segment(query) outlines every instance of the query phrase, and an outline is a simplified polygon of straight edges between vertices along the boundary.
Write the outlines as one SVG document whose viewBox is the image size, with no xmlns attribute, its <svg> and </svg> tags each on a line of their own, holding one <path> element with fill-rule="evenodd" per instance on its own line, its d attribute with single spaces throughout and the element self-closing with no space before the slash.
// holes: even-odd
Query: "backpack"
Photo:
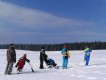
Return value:
<svg viewBox="0 0 106 80">
<path fill-rule="evenodd" d="M 70 59 L 70 52 L 71 51 L 67 50 L 67 55 Z"/>
</svg>

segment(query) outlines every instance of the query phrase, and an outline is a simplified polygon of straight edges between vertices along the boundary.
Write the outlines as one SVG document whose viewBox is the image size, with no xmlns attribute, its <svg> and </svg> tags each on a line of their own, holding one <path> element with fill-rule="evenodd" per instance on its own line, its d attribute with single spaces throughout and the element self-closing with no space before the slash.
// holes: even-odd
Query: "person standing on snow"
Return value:
<svg viewBox="0 0 106 80">
<path fill-rule="evenodd" d="M 86 61 L 85 64 L 86 67 L 89 63 L 90 57 L 90 55 L 92 51 L 90 48 L 86 47 L 84 51 L 85 55 L 84 56 L 84 61 Z"/>
<path fill-rule="evenodd" d="M 11 44 L 8 50 L 7 51 L 7 64 L 5 72 L 5 76 L 6 74 L 11 75 L 12 70 L 13 66 L 16 61 L 16 52 L 14 46 L 15 48 L 14 44 Z"/>
<path fill-rule="evenodd" d="M 67 46 L 65 44 L 61 52 L 62 54 L 63 61 L 62 66 L 63 69 L 66 69 L 68 64 L 68 57 L 67 50 Z"/>
<path fill-rule="evenodd" d="M 44 62 L 46 58 L 45 49 L 46 48 L 42 47 L 40 53 L 40 67 L 38 68 L 43 69 L 44 69 L 43 62 Z"/>
</svg>

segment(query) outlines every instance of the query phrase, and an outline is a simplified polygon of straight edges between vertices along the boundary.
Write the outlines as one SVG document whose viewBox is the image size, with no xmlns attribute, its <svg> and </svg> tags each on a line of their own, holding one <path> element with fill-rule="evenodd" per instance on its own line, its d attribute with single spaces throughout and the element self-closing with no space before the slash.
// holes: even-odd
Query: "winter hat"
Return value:
<svg viewBox="0 0 106 80">
<path fill-rule="evenodd" d="M 10 47 L 14 47 L 14 44 L 10 44 Z"/>
<path fill-rule="evenodd" d="M 45 49 L 44 45 L 41 49 Z"/>
<path fill-rule="evenodd" d="M 64 45 L 64 48 L 67 48 L 67 45 Z"/>
<path fill-rule="evenodd" d="M 26 54 L 24 54 L 23 57 L 26 58 Z"/>
<path fill-rule="evenodd" d="M 15 45 L 14 44 L 10 44 L 10 47 L 8 48 L 14 49 Z"/>
<path fill-rule="evenodd" d="M 10 44 L 12 46 L 15 44 Z"/>
</svg>

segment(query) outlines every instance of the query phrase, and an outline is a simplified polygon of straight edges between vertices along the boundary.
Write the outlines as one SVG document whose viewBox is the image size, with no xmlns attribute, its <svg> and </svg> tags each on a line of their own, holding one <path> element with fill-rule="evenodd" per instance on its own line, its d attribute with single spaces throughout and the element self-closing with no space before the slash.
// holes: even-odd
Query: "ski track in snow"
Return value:
<svg viewBox="0 0 106 80">
<path fill-rule="evenodd" d="M 16 69 L 14 66 L 13 69 L 12 75 L 4 75 L 4 73 L 6 65 L 6 51 L 5 49 L 1 49 L 0 52 L 0 62 L 1 60 L 0 69 L 0 80 L 106 80 L 106 50 L 94 50 L 91 55 L 90 65 L 88 66 L 84 66 L 83 58 L 84 54 L 83 51 L 71 51 L 71 56 L 69 60 L 68 69 L 63 69 L 61 68 L 62 60 L 62 56 L 60 52 L 61 51 L 46 51 L 46 54 L 51 58 L 55 60 L 55 62 L 61 67 L 58 69 L 52 68 L 48 68 L 44 62 L 44 65 L 45 69 L 42 69 L 44 70 L 39 69 L 39 51 L 28 51 L 20 50 L 16 50 L 17 56 L 17 61 L 25 52 L 28 56 L 28 59 L 30 59 L 33 69 L 34 67 L 35 72 L 33 73 L 31 70 L 31 69 L 27 62 L 25 66 L 24 65 L 23 73 L 21 74 L 17 74 Z"/>
</svg>

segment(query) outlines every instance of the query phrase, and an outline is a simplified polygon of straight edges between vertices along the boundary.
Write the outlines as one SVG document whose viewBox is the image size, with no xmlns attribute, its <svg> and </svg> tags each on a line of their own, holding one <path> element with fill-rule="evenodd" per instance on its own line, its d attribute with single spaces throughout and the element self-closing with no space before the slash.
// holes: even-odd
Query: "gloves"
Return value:
<svg viewBox="0 0 106 80">
<path fill-rule="evenodd" d="M 14 60 L 14 63 L 16 63 L 16 60 Z"/>
<path fill-rule="evenodd" d="M 27 60 L 27 62 L 30 62 L 30 60 Z"/>
<path fill-rule="evenodd" d="M 17 67 L 17 65 L 14 66 Z"/>
</svg>

